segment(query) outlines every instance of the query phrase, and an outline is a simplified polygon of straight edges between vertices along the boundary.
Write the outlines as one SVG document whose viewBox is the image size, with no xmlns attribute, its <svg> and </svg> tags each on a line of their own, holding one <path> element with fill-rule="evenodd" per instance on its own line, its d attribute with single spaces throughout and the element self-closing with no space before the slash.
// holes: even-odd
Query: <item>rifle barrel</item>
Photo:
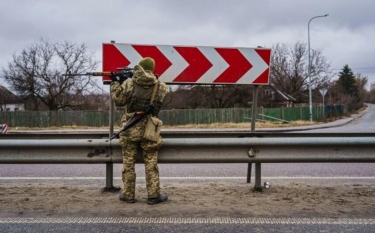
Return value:
<svg viewBox="0 0 375 233">
<path fill-rule="evenodd" d="M 86 72 L 88 73 L 83 73 L 79 74 L 75 73 L 74 74 L 68 73 L 69 74 L 64 74 L 64 76 L 110 76 L 111 74 L 111 72 Z"/>
</svg>

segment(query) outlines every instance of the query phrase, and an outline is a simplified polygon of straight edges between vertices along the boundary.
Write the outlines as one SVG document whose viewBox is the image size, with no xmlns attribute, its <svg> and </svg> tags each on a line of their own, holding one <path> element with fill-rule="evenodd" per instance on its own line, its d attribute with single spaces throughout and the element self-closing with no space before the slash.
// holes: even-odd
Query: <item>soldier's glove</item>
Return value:
<svg viewBox="0 0 375 233">
<path fill-rule="evenodd" d="M 110 79 L 111 77 L 112 82 L 119 82 L 121 84 L 128 78 L 126 77 L 120 73 L 111 72 Z"/>
</svg>

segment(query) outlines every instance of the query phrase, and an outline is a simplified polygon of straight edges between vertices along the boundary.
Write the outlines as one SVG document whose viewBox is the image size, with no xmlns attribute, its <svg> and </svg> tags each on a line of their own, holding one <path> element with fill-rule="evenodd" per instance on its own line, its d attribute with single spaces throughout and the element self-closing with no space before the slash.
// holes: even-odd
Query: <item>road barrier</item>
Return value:
<svg viewBox="0 0 375 233">
<path fill-rule="evenodd" d="M 7 134 L 7 128 L 8 130 L 7 124 L 0 124 L 0 134 Z"/>
<path fill-rule="evenodd" d="M 286 136 L 278 138 L 187 138 L 165 138 L 164 143 L 159 153 L 159 163 L 255 163 L 255 190 L 261 190 L 261 163 L 307 163 L 340 162 L 352 163 L 359 162 L 375 162 L 375 137 L 290 137 Z M 1 139 L 0 144 L 0 164 L 74 164 L 101 163 L 105 164 L 122 163 L 121 149 L 117 139 L 110 141 L 106 139 L 53 139 L 23 140 Z M 107 189 L 113 178 L 113 171 L 107 171 Z M 138 163 L 143 162 L 140 150 L 137 159 Z"/>
</svg>

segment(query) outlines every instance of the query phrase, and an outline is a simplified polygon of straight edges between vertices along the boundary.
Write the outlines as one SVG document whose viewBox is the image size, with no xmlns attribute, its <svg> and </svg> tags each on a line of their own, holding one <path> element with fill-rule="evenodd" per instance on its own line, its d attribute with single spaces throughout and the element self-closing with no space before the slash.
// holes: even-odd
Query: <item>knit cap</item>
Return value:
<svg viewBox="0 0 375 233">
<path fill-rule="evenodd" d="M 146 57 L 142 59 L 139 63 L 139 64 L 144 70 L 148 70 L 153 72 L 155 68 L 155 63 L 154 59 L 149 57 Z"/>
</svg>

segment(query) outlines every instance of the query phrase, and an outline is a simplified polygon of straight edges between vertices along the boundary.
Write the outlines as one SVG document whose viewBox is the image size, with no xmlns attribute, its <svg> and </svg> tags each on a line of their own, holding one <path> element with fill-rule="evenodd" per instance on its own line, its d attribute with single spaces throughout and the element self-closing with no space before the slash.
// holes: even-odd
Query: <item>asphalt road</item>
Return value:
<svg viewBox="0 0 375 233">
<path fill-rule="evenodd" d="M 322 220 L 316 221 L 302 221 L 299 223 L 292 223 L 282 220 L 267 221 L 260 223 L 251 223 L 247 224 L 237 223 L 232 223 L 228 224 L 224 223 L 133 223 L 95 223 L 96 219 L 89 219 L 84 223 L 73 223 L 65 221 L 61 220 L 51 223 L 6 223 L 1 224 L 0 232 L 13 233 L 20 232 L 24 233 L 39 232 L 76 232 L 95 233 L 104 232 L 143 232 L 156 233 L 163 232 L 167 233 L 184 232 L 234 232 L 238 233 L 247 232 L 245 233 L 283 232 L 326 233 L 324 232 L 337 233 L 345 232 L 350 233 L 370 233 L 375 232 L 375 224 L 331 224 Z"/>
<path fill-rule="evenodd" d="M 322 129 L 314 129 L 307 131 L 310 132 L 334 132 L 341 133 L 350 132 L 354 133 L 361 132 L 365 133 L 370 132 L 375 132 L 375 105 L 369 103 L 368 107 L 363 113 L 359 114 L 353 115 L 353 119 L 350 123 L 339 127 L 335 127 Z"/>
<path fill-rule="evenodd" d="M 277 216 L 271 219 L 264 219 L 257 222 L 252 221 L 244 222 L 227 222 L 208 218 L 204 221 L 198 222 L 184 223 L 184 220 L 169 220 L 165 223 L 151 222 L 144 222 L 140 219 L 132 221 L 121 220 L 117 223 L 88 218 L 82 221 L 74 220 L 54 219 L 44 220 L 35 215 L 36 219 L 33 223 L 11 218 L 0 218 L 0 232 L 140 232 L 267 232 L 375 232 L 375 222 L 373 217 L 366 222 L 349 223 L 345 221 L 334 224 L 329 220 L 319 219 L 312 219 L 295 222 L 291 219 L 281 219 L 277 220 Z M 357 163 L 353 164 L 314 164 L 262 164 L 262 175 L 263 181 L 268 181 L 272 184 L 286 184 L 297 181 L 302 182 L 310 182 L 326 184 L 344 183 L 353 184 L 357 183 L 375 185 L 375 173 L 374 164 Z M 72 165 L 0 165 L 0 182 L 51 182 L 55 179 L 84 183 L 95 179 L 99 186 L 105 186 L 105 165 Z M 205 182 L 215 180 L 238 180 L 246 182 L 247 164 L 159 164 L 161 182 L 168 182 L 169 180 L 185 182 Z M 356 115 L 349 123 L 340 126 L 321 129 L 310 129 L 309 132 L 375 132 L 375 108 L 373 104 L 368 109 L 364 114 Z M 120 176 L 121 172 L 121 164 L 114 164 L 115 185 L 121 186 Z M 136 167 L 139 181 L 144 179 L 144 167 L 139 163 Z M 195 216 L 185 216 L 190 219 Z"/>
</svg>

